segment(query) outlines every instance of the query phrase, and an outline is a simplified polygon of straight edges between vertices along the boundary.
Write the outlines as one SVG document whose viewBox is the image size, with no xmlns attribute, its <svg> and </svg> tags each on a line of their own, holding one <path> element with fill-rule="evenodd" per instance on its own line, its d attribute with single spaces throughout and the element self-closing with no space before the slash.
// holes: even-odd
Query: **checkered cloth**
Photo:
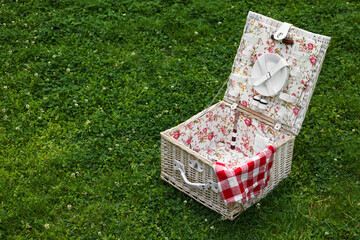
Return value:
<svg viewBox="0 0 360 240">
<path fill-rule="evenodd" d="M 250 159 L 247 162 L 233 170 L 226 165 L 218 162 L 214 162 L 213 167 L 216 173 L 219 182 L 219 186 L 220 194 L 223 200 L 228 204 L 235 202 L 245 202 L 249 200 L 259 194 L 262 189 L 267 186 L 270 176 L 270 170 L 272 166 L 273 162 L 273 157 L 276 150 L 276 147 L 272 145 L 267 145 L 264 151 L 260 152 Z"/>
</svg>

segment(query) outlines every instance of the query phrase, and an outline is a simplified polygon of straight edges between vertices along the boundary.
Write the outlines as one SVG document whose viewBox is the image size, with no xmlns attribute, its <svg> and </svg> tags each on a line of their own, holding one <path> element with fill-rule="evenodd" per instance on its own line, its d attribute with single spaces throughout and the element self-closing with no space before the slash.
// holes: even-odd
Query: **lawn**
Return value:
<svg viewBox="0 0 360 240">
<path fill-rule="evenodd" d="M 0 239 L 360 239 L 360 82 L 359 59 L 360 5 L 359 1 L 325 0 L 308 1 L 288 0 L 219 1 L 213 0 L 114 1 L 106 0 L 29 0 L 10 1 L 2 0 L 0 11 Z M 233 221 L 224 220 L 220 215 L 199 204 L 160 179 L 160 132 L 178 124 L 206 108 L 229 75 L 249 10 L 259 13 L 332 38 L 318 82 L 300 134 L 296 138 L 293 161 L 292 174 L 257 206 L 249 209 Z"/>
</svg>

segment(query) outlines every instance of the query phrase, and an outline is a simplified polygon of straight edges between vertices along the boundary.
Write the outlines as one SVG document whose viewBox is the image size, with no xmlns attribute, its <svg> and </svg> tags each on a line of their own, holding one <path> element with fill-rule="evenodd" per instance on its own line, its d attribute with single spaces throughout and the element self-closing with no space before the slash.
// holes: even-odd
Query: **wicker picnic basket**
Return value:
<svg viewBox="0 0 360 240">
<path fill-rule="evenodd" d="M 175 127 L 161 133 L 161 178 L 202 204 L 231 220 L 262 199 L 290 174 L 295 136 L 299 133 L 303 121 L 322 66 L 326 51 L 330 41 L 330 37 L 312 33 L 293 26 L 253 12 L 249 12 L 243 34 L 227 84 L 227 89 L 223 100 L 199 113 L 188 120 Z M 245 163 L 268 144 L 272 144 L 276 149 L 272 161 L 272 166 L 269 170 L 269 180 L 265 186 L 260 192 L 245 201 L 239 201 L 227 204 L 219 193 L 221 186 L 214 170 L 214 163 L 219 162 L 234 167 Z"/>
</svg>

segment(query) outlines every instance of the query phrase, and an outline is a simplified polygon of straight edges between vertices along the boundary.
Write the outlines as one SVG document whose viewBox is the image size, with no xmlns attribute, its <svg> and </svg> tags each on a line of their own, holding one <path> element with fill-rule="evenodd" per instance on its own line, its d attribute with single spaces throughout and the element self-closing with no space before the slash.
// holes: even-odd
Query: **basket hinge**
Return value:
<svg viewBox="0 0 360 240">
<path fill-rule="evenodd" d="M 234 103 L 231 105 L 231 109 L 234 110 L 237 108 L 238 104 L 236 103 Z"/>
</svg>

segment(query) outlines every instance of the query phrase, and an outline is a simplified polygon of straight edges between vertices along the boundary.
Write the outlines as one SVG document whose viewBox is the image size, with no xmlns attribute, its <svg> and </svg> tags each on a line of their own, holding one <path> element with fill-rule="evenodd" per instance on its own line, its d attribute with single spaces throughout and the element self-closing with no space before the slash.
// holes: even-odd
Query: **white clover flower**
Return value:
<svg viewBox="0 0 360 240">
<path fill-rule="evenodd" d="M 134 52 L 132 52 L 131 55 L 133 56 L 137 53 Z"/>
<path fill-rule="evenodd" d="M 115 144 L 115 145 L 118 149 L 119 145 L 119 144 Z"/>
<path fill-rule="evenodd" d="M 102 137 L 104 137 L 104 134 L 102 133 L 99 135 Z"/>
<path fill-rule="evenodd" d="M 174 87 L 172 84 L 171 88 L 173 89 Z"/>
<path fill-rule="evenodd" d="M 162 76 L 160 75 L 157 77 L 160 79 L 162 79 Z"/>
<path fill-rule="evenodd" d="M 106 89 L 106 87 L 104 87 L 101 89 L 105 91 Z"/>
<path fill-rule="evenodd" d="M 102 236 L 102 232 L 99 231 L 98 234 L 98 236 Z"/>
<path fill-rule="evenodd" d="M 7 120 L 8 116 L 6 115 L 4 115 L 3 118 L 5 120 Z"/>
<path fill-rule="evenodd" d="M 42 109 L 40 109 L 41 113 L 42 113 L 46 112 Z"/>
<path fill-rule="evenodd" d="M 75 107 L 78 107 L 79 106 L 76 102 L 75 105 Z"/>
<path fill-rule="evenodd" d="M 336 158 L 334 158 L 335 163 L 337 161 L 339 160 Z"/>
<path fill-rule="evenodd" d="M 145 87 L 144 90 L 148 90 L 148 87 Z"/>
<path fill-rule="evenodd" d="M 115 185 L 118 187 L 119 186 L 119 182 L 115 182 Z"/>
<path fill-rule="evenodd" d="M 84 103 L 88 103 L 88 99 L 83 100 L 86 102 Z"/>
<path fill-rule="evenodd" d="M 71 177 L 75 177 L 74 178 L 76 177 L 75 173 L 71 173 Z"/>
<path fill-rule="evenodd" d="M 44 225 L 45 229 L 50 229 L 50 225 L 48 223 Z"/>
<path fill-rule="evenodd" d="M 5 86 L 2 88 L 6 89 L 9 87 Z"/>
<path fill-rule="evenodd" d="M 220 25 L 223 23 L 220 21 L 217 23 Z"/>
<path fill-rule="evenodd" d="M 112 151 L 112 148 L 110 147 L 107 149 L 110 151 Z"/>
<path fill-rule="evenodd" d="M 6 109 L 4 108 L 3 107 L 2 112 L 6 112 Z"/>
<path fill-rule="evenodd" d="M 56 57 L 55 53 L 53 56 L 52 54 L 52 58 L 56 58 Z"/>
<path fill-rule="evenodd" d="M 30 92 L 25 93 L 29 96 L 30 94 Z"/>
<path fill-rule="evenodd" d="M 72 206 L 71 204 L 68 204 L 67 207 L 68 210 L 71 210 Z"/>
<path fill-rule="evenodd" d="M 40 75 L 37 73 L 35 73 L 34 76 L 37 77 Z"/>
<path fill-rule="evenodd" d="M 196 35 L 198 35 L 198 32 L 196 31 L 193 33 Z"/>
<path fill-rule="evenodd" d="M 167 113 L 170 111 L 166 110 L 163 112 Z"/>
<path fill-rule="evenodd" d="M 329 232 L 325 231 L 325 235 L 329 235 Z"/>
<path fill-rule="evenodd" d="M 47 97 L 43 97 L 44 100 L 47 100 Z"/>
<path fill-rule="evenodd" d="M 206 217 L 204 221 L 207 222 L 208 220 L 207 221 Z"/>
<path fill-rule="evenodd" d="M 38 119 L 41 120 L 43 118 L 39 116 Z"/>
<path fill-rule="evenodd" d="M 260 209 L 260 203 L 257 203 L 256 206 L 257 209 Z"/>
<path fill-rule="evenodd" d="M 20 127 L 17 127 L 14 129 L 19 130 L 20 130 Z"/>
<path fill-rule="evenodd" d="M 352 128 L 352 132 L 355 132 L 357 130 L 353 129 Z"/>
<path fill-rule="evenodd" d="M 70 73 L 70 71 L 71 71 L 69 67 L 68 69 L 67 67 L 66 72 Z"/>
<path fill-rule="evenodd" d="M 30 229 L 31 227 L 29 223 L 27 223 L 26 226 L 27 229 Z"/>
<path fill-rule="evenodd" d="M 78 100 L 73 100 L 74 103 L 78 102 L 76 101 Z"/>
<path fill-rule="evenodd" d="M 125 14 L 121 14 L 124 16 L 126 16 L 126 13 L 123 13 Z"/>
<path fill-rule="evenodd" d="M 210 229 L 212 229 L 212 230 L 216 228 L 213 226 L 211 226 Z"/>
<path fill-rule="evenodd" d="M 185 205 L 187 202 L 187 200 L 184 200 Z"/>
<path fill-rule="evenodd" d="M 92 122 L 89 120 L 87 120 L 86 123 L 88 125 Z"/>
</svg>

